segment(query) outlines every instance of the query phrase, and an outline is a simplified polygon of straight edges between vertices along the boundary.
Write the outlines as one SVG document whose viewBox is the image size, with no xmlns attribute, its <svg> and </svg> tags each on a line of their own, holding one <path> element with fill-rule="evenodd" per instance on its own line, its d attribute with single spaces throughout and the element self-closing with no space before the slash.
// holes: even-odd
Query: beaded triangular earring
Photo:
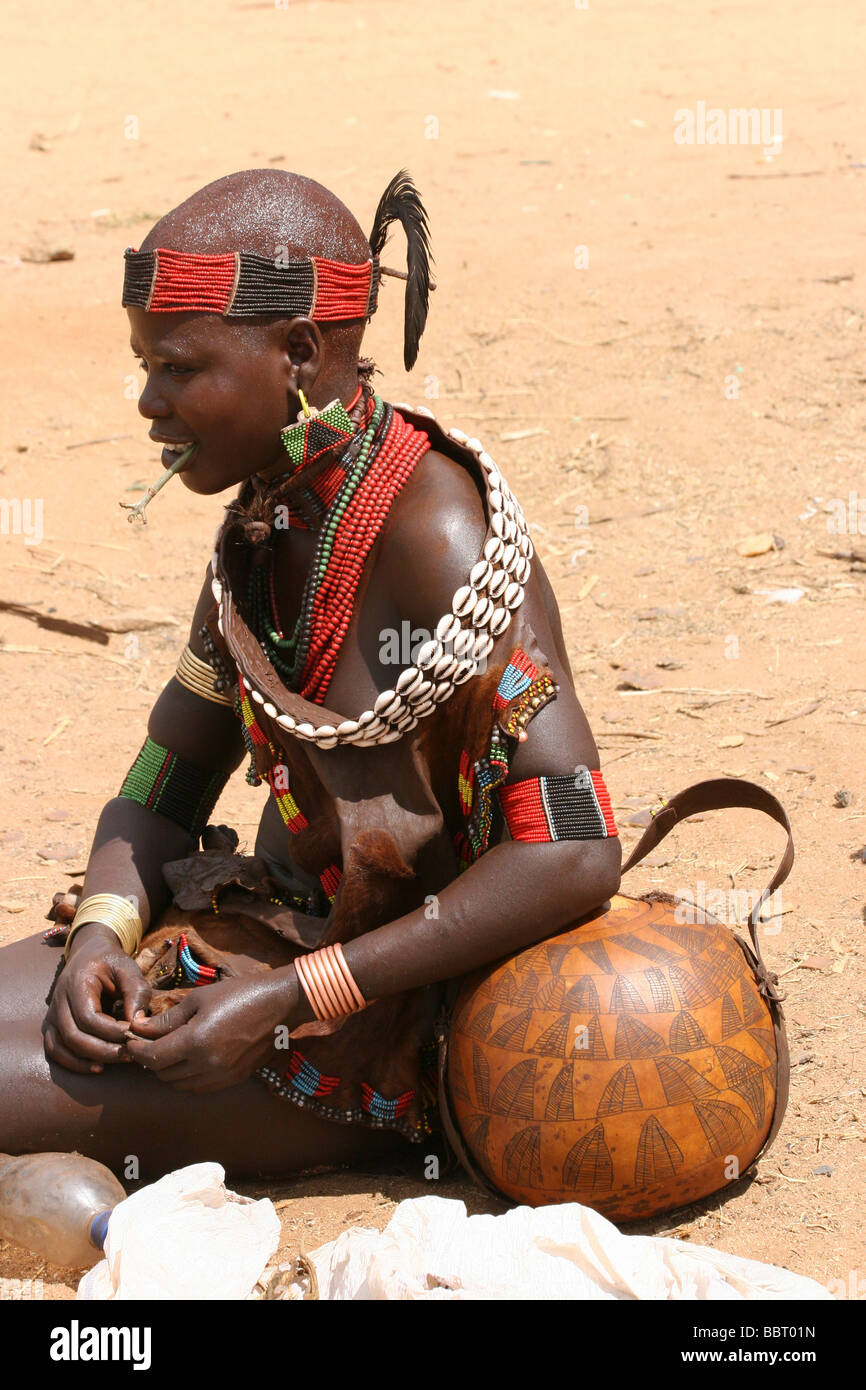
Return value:
<svg viewBox="0 0 866 1390">
<path fill-rule="evenodd" d="M 310 407 L 303 393 L 299 389 L 298 394 L 303 409 L 298 413 L 298 423 L 286 426 L 281 432 L 281 440 L 296 470 L 301 468 L 326 451 L 344 446 L 355 434 L 356 428 L 341 401 L 337 398 L 320 411 Z"/>
</svg>

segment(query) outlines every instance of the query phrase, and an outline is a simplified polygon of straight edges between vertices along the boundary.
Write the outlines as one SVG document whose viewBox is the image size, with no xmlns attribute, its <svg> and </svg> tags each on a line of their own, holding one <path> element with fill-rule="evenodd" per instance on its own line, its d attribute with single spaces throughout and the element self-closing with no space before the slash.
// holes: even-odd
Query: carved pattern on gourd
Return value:
<svg viewBox="0 0 866 1390">
<path fill-rule="evenodd" d="M 681 1053 L 698 1050 L 708 1046 L 708 1040 L 697 1022 L 689 1012 L 683 1011 L 675 1016 L 671 1025 L 669 1045 L 673 1053 Z"/>
<path fill-rule="evenodd" d="M 694 1110 L 703 1129 L 712 1152 L 717 1158 L 728 1155 L 748 1138 L 752 1127 L 744 1113 L 731 1103 L 714 1100 L 695 1102 Z"/>
<path fill-rule="evenodd" d="M 470 1100 L 455 1099 L 455 1112 L 465 1135 L 478 1128 L 478 1110 L 490 1116 L 478 1158 L 496 1184 L 519 1202 L 583 1201 L 617 1222 L 637 1219 L 686 1204 L 727 1186 L 727 1158 L 736 1156 L 741 1174 L 753 1160 L 768 1135 L 776 1093 L 778 1056 L 772 1015 L 752 982 L 751 964 L 729 929 L 720 925 L 684 927 L 674 920 L 675 904 L 618 899 L 622 907 L 598 915 L 599 927 L 583 922 L 555 939 L 489 969 L 460 998 L 454 1012 L 454 1038 Z M 475 1045 L 489 1062 L 488 1105 L 472 1051 Z M 543 1173 L 544 1184 L 526 1181 L 529 1173 Z M 634 950 L 646 939 L 651 951 Z"/>
<path fill-rule="evenodd" d="M 765 1102 L 761 1068 L 744 1054 L 728 1046 L 717 1046 L 715 1050 L 728 1086 L 742 1096 L 751 1110 L 757 1126 L 761 1124 L 764 1118 Z"/>
<path fill-rule="evenodd" d="M 574 1062 L 563 1064 L 551 1086 L 545 1108 L 544 1117 L 547 1121 L 570 1120 L 575 1119 L 574 1110 Z"/>
<path fill-rule="evenodd" d="M 623 1014 L 617 1020 L 614 1054 L 617 1059 L 650 1057 L 665 1049 L 664 1039 L 653 1029 L 631 1016 Z"/>
<path fill-rule="evenodd" d="M 603 1093 L 596 1112 L 597 1118 L 633 1109 L 640 1109 L 643 1104 L 631 1064 L 626 1064 L 616 1071 L 607 1084 Z"/>
<path fill-rule="evenodd" d="M 644 977 L 647 982 L 653 1003 L 653 1010 L 658 1013 L 672 1013 L 676 1007 L 671 990 L 666 977 L 660 969 L 652 967 L 643 972 Z"/>
<path fill-rule="evenodd" d="M 579 1012 L 597 1013 L 600 1008 L 600 1001 L 596 987 L 591 976 L 583 975 L 578 980 L 565 994 L 563 1002 L 564 1006 Z"/>
<path fill-rule="evenodd" d="M 630 1012 L 647 1013 L 648 1009 L 635 985 L 626 977 L 617 974 L 610 999 L 610 1008 L 612 1012 L 621 1013 Z"/>
<path fill-rule="evenodd" d="M 677 1104 L 710 1096 L 717 1092 L 717 1087 L 710 1082 L 688 1062 L 679 1057 L 656 1058 L 656 1067 L 668 1104 Z"/>
<path fill-rule="evenodd" d="M 730 993 L 726 992 L 723 997 L 722 1006 L 721 1033 L 723 1042 L 743 1029 L 742 1020 Z"/>
<path fill-rule="evenodd" d="M 582 1137 L 570 1150 L 563 1166 L 563 1181 L 566 1186 L 582 1192 L 597 1192 L 611 1188 L 613 1181 L 613 1165 L 611 1155 L 605 1140 L 604 1125 L 598 1125 Z"/>
<path fill-rule="evenodd" d="M 508 1017 L 486 1041 L 489 1046 L 513 1050 L 521 1050 L 524 1046 L 528 1030 L 533 1017 L 533 1011 L 530 1007 L 517 1014 Z"/>
<path fill-rule="evenodd" d="M 473 1075 L 477 1104 L 481 1110 L 488 1110 L 490 1103 L 490 1074 L 489 1063 L 484 1053 L 477 1043 L 473 1043 Z"/>
<path fill-rule="evenodd" d="M 531 1058 L 520 1062 L 509 1070 L 496 1088 L 491 1101 L 491 1110 L 500 1115 L 531 1119 L 534 1114 L 534 1088 L 537 1065 L 537 1059 Z"/>
<path fill-rule="evenodd" d="M 508 1180 L 515 1183 L 536 1186 L 541 1184 L 542 1178 L 540 1155 L 540 1127 L 530 1126 L 518 1132 L 505 1148 L 503 1159 L 503 1172 Z"/>
<path fill-rule="evenodd" d="M 635 1184 L 641 1186 L 646 1186 L 656 1181 L 673 1176 L 684 1161 L 682 1151 L 670 1134 L 663 1127 L 655 1116 L 651 1115 L 642 1127 L 638 1144 L 635 1166 Z"/>
</svg>

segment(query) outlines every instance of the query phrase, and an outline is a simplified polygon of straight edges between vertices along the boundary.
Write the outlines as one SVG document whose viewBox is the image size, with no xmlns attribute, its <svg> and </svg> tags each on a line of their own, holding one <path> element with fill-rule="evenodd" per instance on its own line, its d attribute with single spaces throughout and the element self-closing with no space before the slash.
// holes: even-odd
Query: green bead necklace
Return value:
<svg viewBox="0 0 866 1390">
<path fill-rule="evenodd" d="M 288 635 L 282 632 L 277 619 L 274 586 L 273 556 L 268 566 L 258 566 L 251 570 L 248 583 L 247 602 L 252 628 L 268 660 L 290 689 L 295 687 L 296 679 L 303 673 L 312 635 L 312 612 L 315 599 L 328 570 L 338 529 L 354 495 L 375 457 L 384 434 L 381 427 L 386 417 L 386 408 L 383 399 L 374 393 L 372 416 L 366 429 L 357 455 L 325 516 L 312 562 L 305 583 L 299 612 L 292 633 Z"/>
</svg>

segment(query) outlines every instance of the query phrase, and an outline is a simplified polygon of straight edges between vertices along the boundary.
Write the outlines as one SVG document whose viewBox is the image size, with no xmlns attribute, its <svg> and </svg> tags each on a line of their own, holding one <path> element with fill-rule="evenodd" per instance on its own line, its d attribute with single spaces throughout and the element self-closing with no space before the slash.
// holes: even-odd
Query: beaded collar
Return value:
<svg viewBox="0 0 866 1390">
<path fill-rule="evenodd" d="M 395 498 L 429 448 L 428 434 L 413 427 L 374 394 L 372 413 L 353 462 L 348 462 L 344 452 L 345 479 L 319 531 L 316 548 L 306 576 L 300 608 L 293 633 L 285 634 L 280 627 L 273 585 L 273 550 L 269 575 L 264 566 L 253 564 L 250 569 L 245 611 L 267 657 L 279 675 L 308 700 L 323 703 L 354 610 L 356 593 L 367 558 L 385 521 Z"/>
<path fill-rule="evenodd" d="M 453 596 L 450 610 L 441 617 L 432 636 L 417 652 L 415 662 L 402 670 L 391 688 L 380 692 L 372 707 L 350 718 L 287 689 L 240 614 L 224 578 L 223 527 L 217 529 L 213 559 L 213 594 L 219 606 L 218 625 L 254 702 L 284 731 L 323 750 L 347 744 L 367 748 L 399 740 L 452 695 L 456 687 L 473 677 L 523 601 L 534 550 L 524 514 L 498 467 L 477 438 L 471 438 L 455 427 L 446 433 L 462 453 L 468 451 L 481 466 L 486 488 L 488 524 L 479 558 Z M 431 437 L 431 447 L 437 447 L 435 436 L 442 433 L 428 408 L 399 405 L 393 407 Z"/>
<path fill-rule="evenodd" d="M 335 460 L 294 497 L 292 503 L 287 504 L 287 524 L 289 528 L 310 530 L 318 528 L 335 499 L 347 475 L 347 470 L 341 460 Z"/>
</svg>

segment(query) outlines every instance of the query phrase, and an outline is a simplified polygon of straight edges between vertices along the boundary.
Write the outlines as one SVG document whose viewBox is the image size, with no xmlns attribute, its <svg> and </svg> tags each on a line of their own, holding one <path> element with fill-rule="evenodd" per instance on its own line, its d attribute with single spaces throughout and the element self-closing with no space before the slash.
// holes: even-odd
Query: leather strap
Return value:
<svg viewBox="0 0 866 1390">
<path fill-rule="evenodd" d="M 771 1016 L 775 1039 L 777 1060 L 774 1110 L 770 1129 L 761 1147 L 752 1160 L 750 1167 L 765 1153 L 774 1140 L 779 1130 L 786 1111 L 790 1087 L 790 1058 L 783 1012 L 780 1004 L 777 999 L 767 998 L 767 1006 Z M 757 976 L 757 962 L 755 954 L 749 944 L 734 933 L 734 939 L 740 947 L 751 971 Z"/>
<path fill-rule="evenodd" d="M 771 880 L 751 912 L 748 925 L 756 962 L 756 972 L 760 993 L 769 1000 L 780 1002 L 785 996 L 779 991 L 777 977 L 768 971 L 762 957 L 758 935 L 761 913 L 765 902 L 787 878 L 794 860 L 794 847 L 789 819 L 782 805 L 772 793 L 757 784 L 732 778 L 716 778 L 697 783 L 672 797 L 654 817 L 652 822 L 638 842 L 622 869 L 623 876 L 655 848 L 679 822 L 699 813 L 730 808 L 744 808 L 762 811 L 779 824 L 787 833 L 787 843 L 781 859 Z"/>
<path fill-rule="evenodd" d="M 734 935 L 755 975 L 759 991 L 766 999 L 773 1023 L 777 1056 L 777 1081 L 774 1112 L 770 1129 L 761 1148 L 752 1161 L 752 1165 L 766 1152 L 775 1138 L 785 1114 L 790 1087 L 790 1058 L 781 1003 L 785 996 L 779 989 L 777 976 L 768 971 L 761 954 L 758 933 L 761 913 L 765 902 L 787 878 L 794 860 L 794 847 L 789 819 L 782 805 L 774 795 L 757 784 L 732 778 L 717 778 L 697 783 L 672 797 L 654 817 L 652 822 L 638 842 L 622 869 L 623 876 L 653 850 L 679 822 L 702 812 L 735 807 L 760 810 L 777 822 L 786 831 L 787 843 L 774 875 L 751 912 L 748 923 L 752 946 Z"/>
</svg>

